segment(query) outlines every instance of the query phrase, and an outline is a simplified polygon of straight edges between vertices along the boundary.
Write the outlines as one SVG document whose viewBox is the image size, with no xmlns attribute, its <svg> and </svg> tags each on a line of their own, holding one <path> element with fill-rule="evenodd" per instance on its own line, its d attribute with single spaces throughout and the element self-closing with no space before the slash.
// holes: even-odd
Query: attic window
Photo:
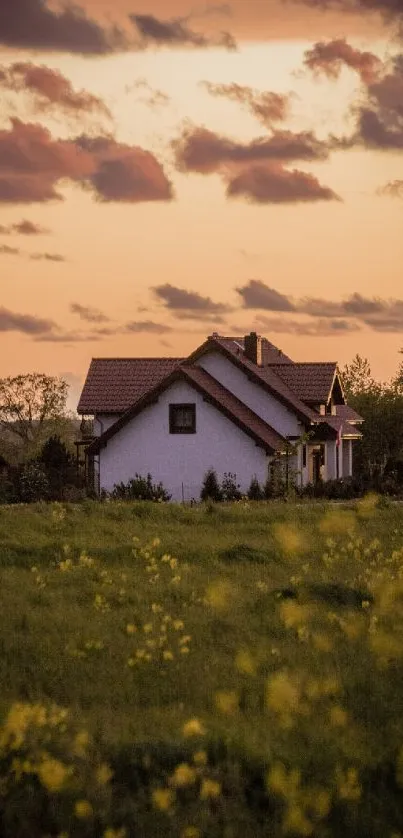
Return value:
<svg viewBox="0 0 403 838">
<path fill-rule="evenodd" d="M 193 403 L 184 403 L 180 404 L 169 404 L 169 432 L 172 434 L 188 434 L 196 432 L 196 405 Z"/>
</svg>

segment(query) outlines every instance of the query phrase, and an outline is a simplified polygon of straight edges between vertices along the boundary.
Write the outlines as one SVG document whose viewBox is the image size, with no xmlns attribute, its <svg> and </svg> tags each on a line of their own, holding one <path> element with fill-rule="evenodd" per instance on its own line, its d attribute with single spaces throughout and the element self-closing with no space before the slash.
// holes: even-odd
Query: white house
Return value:
<svg viewBox="0 0 403 838">
<path fill-rule="evenodd" d="M 115 484 L 129 481 L 137 473 L 145 477 L 150 472 L 155 482 L 161 481 L 174 500 L 198 499 L 206 470 L 214 468 L 220 480 L 226 471 L 235 473 L 242 490 L 246 492 L 254 475 L 263 484 L 275 463 L 282 463 L 288 476 L 300 485 L 352 475 L 352 443 L 362 436 L 357 426 L 363 421 L 346 403 L 336 363 L 295 363 L 265 338 L 253 332 L 243 338 L 212 335 L 187 358 L 97 358 L 92 360 L 77 409 L 83 418 L 93 416 L 93 437 L 83 441 L 97 489 L 112 490 Z"/>
</svg>

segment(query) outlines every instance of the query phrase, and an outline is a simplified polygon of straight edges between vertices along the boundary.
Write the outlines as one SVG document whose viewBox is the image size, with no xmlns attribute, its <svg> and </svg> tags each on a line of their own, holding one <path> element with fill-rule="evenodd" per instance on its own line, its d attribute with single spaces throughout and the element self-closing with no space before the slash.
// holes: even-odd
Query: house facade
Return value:
<svg viewBox="0 0 403 838">
<path fill-rule="evenodd" d="M 116 483 L 126 483 L 137 474 L 145 476 L 150 472 L 154 481 L 161 482 L 175 501 L 198 499 L 206 470 L 213 467 L 221 480 L 225 472 L 236 473 L 242 491 L 246 492 L 254 475 L 264 485 L 271 470 L 280 467 L 287 478 L 302 486 L 319 481 L 352 476 L 352 445 L 361 435 L 358 427 L 363 420 L 347 405 L 336 363 L 295 363 L 265 338 L 253 332 L 243 337 L 224 337 L 214 333 L 187 358 L 92 359 L 78 407 L 81 417 L 93 417 L 93 436 L 86 442 L 86 462 L 97 489 L 111 491 Z"/>
</svg>

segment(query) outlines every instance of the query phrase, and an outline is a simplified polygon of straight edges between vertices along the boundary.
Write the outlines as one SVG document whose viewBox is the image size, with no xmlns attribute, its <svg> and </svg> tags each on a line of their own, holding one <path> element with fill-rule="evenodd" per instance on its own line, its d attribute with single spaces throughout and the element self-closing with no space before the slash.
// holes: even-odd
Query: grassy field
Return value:
<svg viewBox="0 0 403 838">
<path fill-rule="evenodd" d="M 0 508 L 0 837 L 17 838 L 55 835 L 154 838 L 250 838 L 312 835 L 321 838 L 403 838 L 403 519 L 401 506 L 367 498 L 355 505 L 248 503 L 188 508 L 172 505 L 108 503 L 58 504 Z"/>
</svg>

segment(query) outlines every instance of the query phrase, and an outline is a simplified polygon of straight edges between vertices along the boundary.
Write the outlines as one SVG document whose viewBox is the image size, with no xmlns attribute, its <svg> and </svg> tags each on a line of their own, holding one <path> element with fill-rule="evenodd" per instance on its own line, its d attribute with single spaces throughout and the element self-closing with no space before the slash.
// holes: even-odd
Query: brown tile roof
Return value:
<svg viewBox="0 0 403 838">
<path fill-rule="evenodd" d="M 285 364 L 290 365 L 295 363 L 277 347 L 264 337 L 262 337 L 262 361 L 263 365 L 283 365 Z M 240 337 L 231 337 L 214 335 L 212 337 L 219 338 L 221 343 L 231 349 L 231 343 L 240 346 L 244 351 L 244 336 Z"/>
<path fill-rule="evenodd" d="M 353 408 L 346 404 L 344 405 L 336 405 L 336 415 L 339 416 L 346 422 L 354 424 L 360 422 L 360 423 L 364 421 L 363 417 L 358 414 Z"/>
<path fill-rule="evenodd" d="M 212 404 L 267 451 L 272 452 L 283 449 L 285 439 L 204 370 L 200 367 L 188 365 L 185 363 L 175 369 L 162 381 L 140 399 L 100 437 L 92 443 L 88 450 L 89 454 L 95 454 L 123 427 L 146 407 L 154 401 L 157 396 L 179 378 L 188 381 L 190 385 L 202 393 L 205 399 Z"/>
<path fill-rule="evenodd" d="M 233 339 L 223 338 L 219 336 L 211 336 L 194 354 L 195 358 L 210 350 L 215 346 L 222 351 L 256 380 L 273 394 L 278 397 L 281 402 L 294 411 L 299 418 L 308 423 L 316 420 L 316 414 L 299 399 L 291 390 L 282 378 L 273 370 L 271 366 L 260 367 L 255 364 L 246 357 L 241 349 L 237 348 L 236 344 Z M 288 368 L 288 364 L 284 364 L 284 368 Z"/>
<path fill-rule="evenodd" d="M 164 378 L 180 363 L 182 359 L 176 358 L 93 358 L 91 363 L 77 409 L 80 415 L 100 413 L 122 414 L 135 402 Z"/>
<path fill-rule="evenodd" d="M 282 379 L 288 386 L 302 401 L 313 404 L 326 404 L 330 396 L 332 387 L 337 369 L 337 362 L 318 362 L 316 363 L 308 363 L 276 364 L 271 367 Z"/>
<path fill-rule="evenodd" d="M 333 429 L 337 435 L 341 429 L 341 436 L 344 437 L 362 438 L 362 434 L 360 430 L 350 423 L 342 419 L 342 417 L 334 416 L 328 414 L 319 418 L 319 426 L 322 424 L 326 425 Z"/>
</svg>

